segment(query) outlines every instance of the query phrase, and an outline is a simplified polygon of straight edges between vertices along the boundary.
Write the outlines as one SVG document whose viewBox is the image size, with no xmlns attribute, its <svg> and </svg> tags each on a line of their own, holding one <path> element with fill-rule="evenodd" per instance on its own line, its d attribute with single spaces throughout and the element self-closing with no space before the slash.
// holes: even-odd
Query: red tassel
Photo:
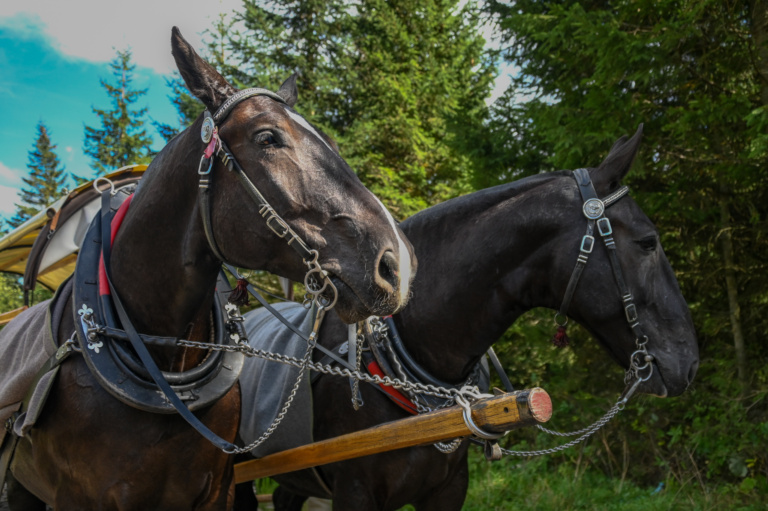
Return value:
<svg viewBox="0 0 768 511">
<path fill-rule="evenodd" d="M 244 306 L 249 306 L 249 293 L 247 287 L 249 283 L 246 279 L 238 279 L 237 284 L 234 290 L 229 294 L 228 298 L 229 302 L 239 307 Z"/>
<path fill-rule="evenodd" d="M 557 332 L 553 337 L 552 342 L 556 347 L 561 348 L 569 345 L 569 339 L 567 335 L 565 326 L 559 326 Z"/>
</svg>

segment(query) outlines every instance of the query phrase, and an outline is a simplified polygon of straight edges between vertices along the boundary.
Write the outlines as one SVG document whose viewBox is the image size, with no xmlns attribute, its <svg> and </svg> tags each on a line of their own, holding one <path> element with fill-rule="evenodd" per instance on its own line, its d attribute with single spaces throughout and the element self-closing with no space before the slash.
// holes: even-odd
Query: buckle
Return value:
<svg viewBox="0 0 768 511">
<path fill-rule="evenodd" d="M 582 240 L 580 251 L 588 254 L 593 251 L 594 245 L 595 240 L 593 236 L 589 235 L 585 235 Z"/>
<path fill-rule="evenodd" d="M 625 311 L 626 317 L 629 323 L 634 323 L 638 318 L 637 310 L 635 305 L 631 303 L 625 307 Z"/>
<path fill-rule="evenodd" d="M 612 234 L 612 227 L 608 218 L 604 217 L 597 220 L 597 225 L 600 235 L 604 237 L 608 236 Z"/>
</svg>

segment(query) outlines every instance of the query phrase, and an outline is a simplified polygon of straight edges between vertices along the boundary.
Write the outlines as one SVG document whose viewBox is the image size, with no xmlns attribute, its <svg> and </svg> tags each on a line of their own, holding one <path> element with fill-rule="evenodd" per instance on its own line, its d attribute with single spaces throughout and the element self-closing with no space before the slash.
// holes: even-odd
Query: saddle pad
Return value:
<svg viewBox="0 0 768 511">
<path fill-rule="evenodd" d="M 258 357 L 248 357 L 245 361 L 240 380 L 242 405 L 241 410 L 240 439 L 247 445 L 259 438 L 271 425 L 282 409 L 298 377 L 300 369 L 283 363 L 268 361 Z M 311 443 L 313 439 L 312 430 L 313 420 L 310 375 L 306 370 L 299 388 L 287 413 L 277 428 L 267 440 L 250 452 L 257 458 L 269 454 Z M 244 314 L 244 324 L 251 347 L 303 359 L 308 344 L 292 332 L 263 307 Z M 288 302 L 273 305 L 279 312 L 302 332 L 308 336 L 312 330 L 314 314 L 296 303 Z"/>
<path fill-rule="evenodd" d="M 46 300 L 28 309 L 14 319 L 0 331 L 0 387 L 0 425 L 4 423 L 18 409 L 26 395 L 38 371 L 56 351 L 57 347 L 51 333 L 49 319 L 49 305 L 52 300 Z M 5 433 L 5 428 L 0 428 L 0 434 Z"/>
</svg>

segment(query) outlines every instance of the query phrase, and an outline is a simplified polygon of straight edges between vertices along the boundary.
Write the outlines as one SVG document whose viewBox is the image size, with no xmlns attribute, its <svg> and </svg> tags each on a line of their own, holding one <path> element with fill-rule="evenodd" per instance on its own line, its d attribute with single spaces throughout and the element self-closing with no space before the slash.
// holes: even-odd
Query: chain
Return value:
<svg viewBox="0 0 768 511">
<path fill-rule="evenodd" d="M 278 427 L 286 415 L 293 401 L 304 378 L 308 364 L 311 359 L 315 343 L 309 342 L 303 359 L 300 371 L 288 397 L 285 402 L 280 412 L 268 428 L 264 431 L 260 437 L 250 444 L 243 447 L 236 447 L 230 451 L 225 452 L 232 454 L 239 454 L 251 451 L 259 446 L 269 438 Z"/>
<path fill-rule="evenodd" d="M 285 364 L 300 368 L 305 366 L 309 369 L 328 375 L 357 379 L 366 383 L 390 386 L 399 390 L 413 391 L 445 399 L 453 399 L 457 396 L 462 396 L 472 401 L 488 396 L 473 388 L 464 387 L 460 389 L 439 387 L 434 385 L 415 382 L 404 381 L 400 379 L 386 376 L 382 377 L 351 370 L 341 367 L 336 367 L 318 362 L 305 361 L 294 357 L 255 348 L 243 343 L 236 345 L 218 345 L 180 339 L 176 345 L 202 349 L 224 351 L 242 352 L 245 356 L 262 358 L 266 360 Z"/>
<path fill-rule="evenodd" d="M 356 331 L 355 336 L 356 351 L 355 352 L 356 357 L 355 366 L 355 371 L 359 373 L 362 361 L 362 355 L 364 339 L 362 332 Z M 354 378 L 351 390 L 353 410 L 357 411 L 363 404 L 359 388 L 360 380 L 356 378 Z M 347 341 L 351 343 L 351 340 Z"/>
<path fill-rule="evenodd" d="M 579 431 L 565 434 L 543 429 L 548 433 L 559 436 L 568 436 L 584 432 L 582 436 L 559 446 L 552 448 L 533 451 L 516 451 L 501 448 L 503 454 L 511 456 L 537 456 L 550 454 L 554 454 L 569 448 L 584 441 L 604 426 L 620 411 L 624 408 L 622 401 L 620 400 L 600 419 L 589 427 Z"/>
<path fill-rule="evenodd" d="M 588 427 L 575 431 L 565 433 L 547 429 L 541 425 L 537 425 L 538 429 L 550 435 L 561 437 L 579 436 L 575 439 L 556 447 L 534 451 L 517 451 L 502 449 L 502 454 L 513 456 L 537 456 L 557 453 L 584 441 L 607 424 L 611 420 L 624 408 L 629 399 L 635 392 L 641 383 L 650 379 L 653 372 L 653 356 L 648 353 L 646 347 L 649 338 L 644 337 L 643 341 L 636 339 L 637 350 L 630 357 L 630 365 L 625 374 L 625 383 L 630 384 L 616 402 L 605 415 Z M 645 370 L 649 371 L 646 376 L 641 373 Z"/>
</svg>

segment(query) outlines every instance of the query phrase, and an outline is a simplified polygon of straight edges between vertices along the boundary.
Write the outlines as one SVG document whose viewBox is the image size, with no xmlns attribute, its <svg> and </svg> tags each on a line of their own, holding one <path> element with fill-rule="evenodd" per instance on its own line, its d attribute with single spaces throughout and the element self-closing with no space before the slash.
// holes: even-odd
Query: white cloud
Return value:
<svg viewBox="0 0 768 511">
<path fill-rule="evenodd" d="M 130 2 L 119 0 L 27 0 L 23 2 L 6 1 L 0 2 L 0 28 L 10 29 L 22 36 L 42 35 L 52 41 L 53 46 L 66 55 L 91 61 L 106 62 L 114 58 L 116 49 L 132 48 L 134 64 L 151 68 L 160 73 L 167 74 L 175 69 L 170 47 L 171 26 L 178 26 L 186 39 L 198 50 L 202 47 L 200 34 L 205 30 L 211 28 L 220 13 L 229 13 L 242 5 L 241 0 L 134 0 Z"/>
<path fill-rule="evenodd" d="M 13 169 L 0 162 L 0 184 L 9 185 L 16 185 L 20 187 L 22 184 L 22 176 L 26 175 L 27 172 L 23 170 Z"/>
<path fill-rule="evenodd" d="M 18 189 L 8 186 L 0 185 L 0 216 L 3 216 L 7 218 L 12 217 L 16 210 L 15 204 L 19 201 L 18 194 Z"/>
</svg>

